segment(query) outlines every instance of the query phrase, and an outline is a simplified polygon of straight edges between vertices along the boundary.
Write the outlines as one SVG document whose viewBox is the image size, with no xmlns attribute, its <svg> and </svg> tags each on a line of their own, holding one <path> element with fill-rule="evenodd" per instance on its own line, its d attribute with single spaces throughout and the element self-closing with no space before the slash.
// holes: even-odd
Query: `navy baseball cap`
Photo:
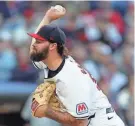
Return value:
<svg viewBox="0 0 135 126">
<path fill-rule="evenodd" d="M 66 40 L 66 36 L 64 32 L 57 26 L 50 25 L 46 25 L 42 27 L 41 28 L 37 33 L 28 33 L 28 35 L 36 39 L 43 40 L 41 41 L 46 41 L 46 40 L 52 43 L 63 44 L 61 45 L 65 44 Z"/>
</svg>

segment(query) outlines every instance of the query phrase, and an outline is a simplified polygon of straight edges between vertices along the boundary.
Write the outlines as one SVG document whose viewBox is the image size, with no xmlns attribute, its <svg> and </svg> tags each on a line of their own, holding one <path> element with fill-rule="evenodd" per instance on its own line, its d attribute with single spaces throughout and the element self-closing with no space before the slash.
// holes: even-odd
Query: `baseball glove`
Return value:
<svg viewBox="0 0 135 126">
<path fill-rule="evenodd" d="M 50 99 L 49 104 L 52 109 L 58 111 L 65 112 L 66 110 L 66 108 L 65 107 L 59 99 L 58 96 L 57 98 L 54 92 Z"/>
<path fill-rule="evenodd" d="M 64 111 L 64 107 L 60 101 L 56 96 L 55 91 L 56 87 L 56 83 L 53 81 L 47 81 L 47 82 L 40 84 L 36 89 L 33 94 L 32 103 L 31 107 L 32 115 L 35 116 L 35 113 L 38 108 L 43 105 L 48 105 L 53 109 L 59 111 Z"/>
</svg>

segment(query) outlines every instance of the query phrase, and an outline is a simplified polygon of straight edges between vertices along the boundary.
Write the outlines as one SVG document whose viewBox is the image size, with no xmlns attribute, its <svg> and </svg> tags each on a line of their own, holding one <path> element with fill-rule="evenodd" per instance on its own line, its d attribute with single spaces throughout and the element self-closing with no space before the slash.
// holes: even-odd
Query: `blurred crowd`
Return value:
<svg viewBox="0 0 135 126">
<path fill-rule="evenodd" d="M 29 32 L 34 32 L 40 22 L 45 14 L 46 10 L 51 6 L 58 4 L 63 5 L 67 10 L 66 16 L 59 20 L 53 22 L 53 24 L 61 27 L 64 31 L 67 37 L 67 42 L 66 44 L 72 56 L 86 69 L 96 78 L 100 87 L 107 96 L 118 114 L 123 119 L 127 126 L 133 126 L 134 124 L 134 68 L 134 5 L 133 1 L 89 1 L 82 2 L 80 1 L 71 1 L 67 2 L 63 1 L 59 2 L 43 1 L 40 2 L 36 1 L 0 1 L 0 82 L 27 82 L 34 83 L 32 82 L 43 81 L 39 79 L 41 79 L 43 75 L 38 71 L 34 68 L 29 58 L 29 49 L 31 38 L 26 34 Z"/>
</svg>

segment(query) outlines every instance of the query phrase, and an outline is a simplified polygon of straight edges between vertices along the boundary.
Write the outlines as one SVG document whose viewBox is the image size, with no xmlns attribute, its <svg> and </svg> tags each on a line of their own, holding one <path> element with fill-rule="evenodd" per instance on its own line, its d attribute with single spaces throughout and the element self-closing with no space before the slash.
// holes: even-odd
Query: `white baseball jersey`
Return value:
<svg viewBox="0 0 135 126">
<path fill-rule="evenodd" d="M 68 113 L 69 113 L 73 116 L 79 119 L 83 118 L 87 118 L 92 115 L 94 114 L 97 109 L 111 107 L 111 106 L 107 98 L 103 93 L 98 87 L 94 79 L 92 76 L 78 64 L 75 61 L 72 57 L 69 57 L 65 59 L 65 62 L 62 68 L 55 76 L 51 78 L 47 78 L 48 76 L 48 70 L 46 66 L 43 62 L 34 62 L 34 65 L 39 68 L 44 70 L 45 76 L 45 77 L 44 81 L 52 79 L 56 81 L 56 93 L 58 97 L 66 108 Z"/>
</svg>

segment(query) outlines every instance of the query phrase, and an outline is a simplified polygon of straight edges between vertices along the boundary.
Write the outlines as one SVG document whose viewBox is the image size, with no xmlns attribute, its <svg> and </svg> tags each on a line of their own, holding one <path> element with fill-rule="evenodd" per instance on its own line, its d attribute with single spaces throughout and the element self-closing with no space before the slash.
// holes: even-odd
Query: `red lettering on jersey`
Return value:
<svg viewBox="0 0 135 126">
<path fill-rule="evenodd" d="M 77 104 L 76 109 L 76 111 L 78 115 L 87 113 L 88 112 L 88 108 L 85 103 L 79 103 L 81 104 Z"/>
<path fill-rule="evenodd" d="M 90 77 L 94 83 L 95 83 L 98 90 L 101 90 L 97 83 L 96 79 L 93 77 L 92 76 L 92 75 L 83 68 L 80 66 L 82 65 L 80 65 L 76 62 L 75 62 L 80 69 L 83 74 L 89 74 Z"/>
<path fill-rule="evenodd" d="M 97 84 L 97 82 L 94 77 L 90 74 L 89 75 L 93 82 Z"/>
<path fill-rule="evenodd" d="M 94 77 L 90 74 L 89 75 L 90 77 L 94 83 L 95 83 L 98 90 L 101 90 L 97 83 L 97 82 Z"/>
<path fill-rule="evenodd" d="M 80 71 L 84 74 L 88 74 L 87 73 L 78 63 L 78 67 L 82 70 Z"/>
</svg>

